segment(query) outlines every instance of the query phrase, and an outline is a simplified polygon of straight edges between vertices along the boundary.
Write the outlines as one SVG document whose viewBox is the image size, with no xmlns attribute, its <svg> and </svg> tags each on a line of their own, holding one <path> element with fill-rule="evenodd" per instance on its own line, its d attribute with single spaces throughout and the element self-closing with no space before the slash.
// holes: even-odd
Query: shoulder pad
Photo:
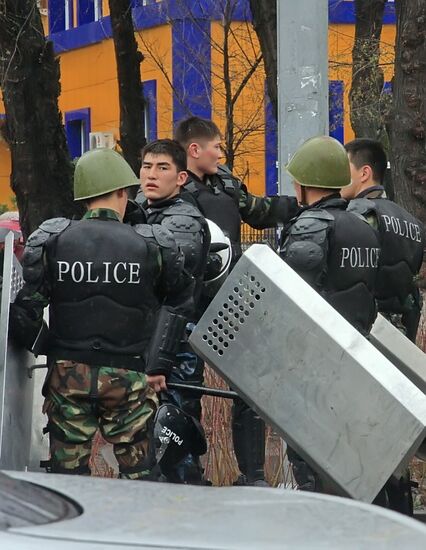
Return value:
<svg viewBox="0 0 426 550">
<path fill-rule="evenodd" d="M 176 243 L 171 232 L 167 229 L 157 224 L 155 224 L 151 226 L 152 228 L 153 236 L 159 245 L 165 248 L 171 248 L 176 247 Z"/>
<path fill-rule="evenodd" d="M 233 175 L 229 168 L 225 165 L 219 165 L 217 175 L 224 184 L 225 184 L 225 188 L 233 187 L 235 191 L 235 189 L 239 189 L 241 185 L 240 180 Z"/>
<path fill-rule="evenodd" d="M 300 216 L 295 222 L 291 228 L 291 234 L 296 235 L 306 234 L 311 233 L 316 233 L 322 231 L 326 231 L 329 226 L 329 220 L 320 219 L 311 217 L 306 217 Z"/>
<path fill-rule="evenodd" d="M 165 216 L 176 216 L 174 215 L 189 216 L 195 218 L 199 218 L 203 216 L 197 207 L 193 204 L 183 200 L 179 200 L 181 201 L 175 203 L 171 205 L 161 213 Z"/>
<path fill-rule="evenodd" d="M 296 241 L 291 243 L 288 248 L 285 260 L 291 267 L 297 271 L 309 271 L 314 269 L 321 265 L 324 259 L 324 249 L 318 243 L 311 241 Z"/>
<path fill-rule="evenodd" d="M 302 218 L 310 218 L 320 220 L 332 221 L 335 219 L 333 215 L 329 212 L 327 210 L 321 209 L 308 209 L 300 214 L 299 219 Z"/>
<path fill-rule="evenodd" d="M 152 226 L 147 224 L 138 224 L 134 226 L 133 227 L 134 231 L 140 235 L 147 238 L 152 238 L 153 236 Z"/>
<path fill-rule="evenodd" d="M 234 177 L 231 171 L 227 165 L 223 164 L 218 166 L 218 172 L 216 172 L 220 175 L 224 175 Z"/>
<path fill-rule="evenodd" d="M 43 246 L 38 245 L 40 246 L 26 246 L 22 260 L 22 265 L 27 266 L 32 265 L 36 263 L 42 258 L 43 252 Z"/>
<path fill-rule="evenodd" d="M 39 228 L 33 232 L 27 240 L 26 245 L 28 247 L 36 247 L 41 246 L 48 240 L 51 235 L 51 234 Z"/>
<path fill-rule="evenodd" d="M 39 229 L 40 229 L 48 233 L 53 234 L 59 233 L 63 231 L 71 224 L 71 220 L 63 217 L 57 217 L 59 218 L 54 218 L 46 220 L 40 225 Z"/>
<path fill-rule="evenodd" d="M 182 215 L 174 215 L 172 216 L 165 217 L 161 224 L 162 227 L 168 229 L 172 233 L 177 232 L 184 233 L 188 233 L 192 234 L 197 233 L 201 230 L 201 226 L 200 222 L 196 219 L 190 216 Z"/>
<path fill-rule="evenodd" d="M 360 214 L 363 216 L 367 214 L 375 209 L 375 203 L 371 199 L 361 198 L 359 199 L 354 199 L 350 201 L 347 210 L 349 212 Z"/>
</svg>

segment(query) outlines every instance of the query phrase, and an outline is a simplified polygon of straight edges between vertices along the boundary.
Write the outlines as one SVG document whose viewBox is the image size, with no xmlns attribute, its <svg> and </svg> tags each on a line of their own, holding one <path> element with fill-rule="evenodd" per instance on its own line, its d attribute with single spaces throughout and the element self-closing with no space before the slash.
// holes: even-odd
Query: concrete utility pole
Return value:
<svg viewBox="0 0 426 550">
<path fill-rule="evenodd" d="M 281 194 L 294 194 L 291 180 L 285 170 L 285 166 L 299 145 L 311 136 L 328 134 L 328 0 L 277 0 L 278 12 L 278 98 L 279 156 L 279 188 Z"/>
</svg>

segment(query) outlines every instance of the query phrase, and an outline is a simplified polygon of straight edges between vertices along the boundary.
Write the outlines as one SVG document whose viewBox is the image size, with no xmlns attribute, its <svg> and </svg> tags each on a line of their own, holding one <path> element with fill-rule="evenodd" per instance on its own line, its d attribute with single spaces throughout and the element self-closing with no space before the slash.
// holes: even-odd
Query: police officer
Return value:
<svg viewBox="0 0 426 550">
<path fill-rule="evenodd" d="M 370 139 L 356 139 L 344 145 L 349 157 L 351 174 L 351 185 L 342 190 L 342 196 L 350 201 L 348 210 L 365 216 L 368 222 L 378 231 L 381 248 L 381 254 L 375 292 L 379 311 L 407 336 L 411 341 L 415 342 L 422 306 L 420 292 L 415 282 L 422 264 L 425 245 L 425 234 L 423 224 L 399 205 L 387 199 L 383 185 L 387 163 L 386 155 L 380 143 Z M 391 508 L 407 515 L 413 515 L 412 485 L 408 468 L 401 477 L 392 476 L 374 502 Z"/>
<path fill-rule="evenodd" d="M 318 136 L 307 141 L 295 152 L 286 169 L 293 179 L 297 199 L 302 207 L 298 214 L 284 230 L 280 247 L 280 256 L 358 330 L 365 335 L 369 333 L 376 316 L 374 289 L 380 253 L 380 246 L 375 232 L 362 217 L 346 211 L 348 202 L 340 197 L 339 191 L 350 184 L 350 171 L 348 159 L 344 148 L 337 140 L 326 136 Z M 303 490 L 321 491 L 321 483 L 309 466 L 290 448 L 288 453 L 299 488 Z"/>
<path fill-rule="evenodd" d="M 257 229 L 276 226 L 281 223 L 286 223 L 297 211 L 297 201 L 292 197 L 257 197 L 249 193 L 244 183 L 234 176 L 226 166 L 219 164 L 222 156 L 220 131 L 214 122 L 196 117 L 191 117 L 180 122 L 176 129 L 175 137 L 185 149 L 187 155 L 188 177 L 181 195 L 184 199 L 195 203 L 206 218 L 216 223 L 230 239 L 232 246 L 232 267 L 241 255 L 241 225 L 242 221 Z M 264 422 L 242 401 L 236 401 L 233 408 L 233 436 L 234 448 L 241 474 L 237 484 L 264 484 L 265 434 Z"/>
<path fill-rule="evenodd" d="M 386 155 L 380 143 L 370 139 L 356 139 L 344 145 L 349 157 L 351 173 L 351 185 L 342 190 L 342 196 L 350 201 L 349 210 L 365 216 L 371 225 L 378 230 L 382 250 L 376 288 L 376 295 L 379 311 L 391 320 L 396 326 L 401 328 L 408 338 L 415 342 L 421 311 L 421 299 L 416 280 L 422 264 L 424 250 L 426 242 L 424 228 L 421 222 L 396 203 L 386 198 L 383 183 L 387 166 Z"/>
<path fill-rule="evenodd" d="M 161 139 L 148 144 L 142 151 L 142 164 L 140 174 L 142 193 L 138 194 L 136 201 L 141 205 L 148 224 L 159 224 L 171 232 L 185 257 L 185 269 L 195 278 L 194 302 L 197 306 L 200 299 L 209 251 L 210 239 L 210 232 L 206 221 L 196 206 L 181 199 L 179 193 L 187 178 L 186 165 L 186 153 L 178 142 L 168 139 Z M 203 381 L 203 361 L 192 352 L 187 344 L 182 342 L 179 357 L 179 363 L 173 371 L 171 381 L 200 385 Z M 173 480 L 189 483 L 202 483 L 202 470 L 198 460 L 192 460 L 190 456 L 179 470 L 179 476 Z M 200 420 L 201 416 L 201 405 L 200 398 L 194 398 L 190 393 L 173 391 L 173 396 L 185 412 Z M 195 323 L 198 319 L 195 309 L 188 321 Z"/>
<path fill-rule="evenodd" d="M 50 305 L 48 340 L 44 351 L 48 356 L 49 372 L 45 387 L 46 398 L 44 408 L 48 416 L 51 458 L 50 467 L 54 473 L 89 474 L 89 461 L 93 436 L 98 428 L 113 446 L 121 477 L 133 479 L 152 478 L 154 474 L 154 452 L 150 435 L 157 402 L 156 392 L 166 389 L 166 382 L 186 320 L 183 314 L 191 309 L 192 280 L 183 272 L 183 257 L 170 233 L 160 226 L 137 225 L 133 228 L 122 223 L 127 201 L 127 190 L 140 184 L 126 161 L 117 152 L 107 149 L 98 149 L 84 154 L 75 166 L 74 199 L 86 202 L 87 212 L 81 221 L 58 218 L 45 221 L 28 239 L 23 264 L 25 283 L 11 309 L 11 334 L 30 349 L 41 326 L 44 306 Z"/>
</svg>

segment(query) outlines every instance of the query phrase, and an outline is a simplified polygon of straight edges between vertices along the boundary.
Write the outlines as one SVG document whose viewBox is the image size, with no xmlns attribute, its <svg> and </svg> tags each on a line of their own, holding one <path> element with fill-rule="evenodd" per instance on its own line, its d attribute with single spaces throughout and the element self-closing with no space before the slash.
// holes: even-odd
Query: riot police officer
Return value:
<svg viewBox="0 0 426 550">
<path fill-rule="evenodd" d="M 188 176 L 181 197 L 196 204 L 206 218 L 216 223 L 230 239 L 232 246 L 232 267 L 241 255 L 241 225 L 242 221 L 257 229 L 276 226 L 281 223 L 286 223 L 297 211 L 297 201 L 292 197 L 257 197 L 249 193 L 244 183 L 234 176 L 226 166 L 219 164 L 222 156 L 220 131 L 214 122 L 196 117 L 191 117 L 179 123 L 176 129 L 175 137 L 186 150 L 187 158 Z M 265 434 L 264 424 L 260 417 L 242 401 L 236 401 L 233 408 L 233 436 L 234 448 L 240 470 L 243 475 L 239 477 L 237 484 L 264 484 Z"/>
<path fill-rule="evenodd" d="M 168 139 L 161 139 L 150 143 L 143 149 L 140 176 L 142 192 L 138 194 L 136 200 L 140 205 L 148 224 L 159 224 L 171 232 L 184 255 L 184 267 L 195 279 L 194 299 L 195 309 L 188 321 L 193 324 L 198 320 L 196 311 L 201 297 L 210 243 L 210 234 L 207 222 L 196 206 L 180 198 L 180 191 L 187 179 L 186 164 L 186 153 L 178 142 Z M 186 343 L 182 342 L 177 364 L 173 370 L 171 380 L 201 386 L 203 379 L 203 361 L 195 355 Z M 178 472 L 174 472 L 173 480 L 188 483 L 202 483 L 202 468 L 198 460 L 187 457 Z M 191 393 L 173 391 L 172 396 L 185 412 L 199 420 L 201 419 L 201 405 L 200 398 L 194 398 Z M 172 479 L 169 474 L 168 479 Z"/>
<path fill-rule="evenodd" d="M 307 141 L 296 151 L 286 168 L 293 179 L 297 198 L 302 207 L 298 214 L 284 230 L 280 247 L 280 256 L 358 330 L 365 335 L 369 333 L 376 316 L 374 289 L 380 253 L 380 246 L 375 232 L 362 217 L 346 211 L 348 203 L 340 196 L 339 191 L 350 184 L 350 171 L 348 159 L 344 147 L 336 140 L 327 136 L 318 136 Z M 293 451 L 289 448 L 288 455 L 293 465 L 293 471 L 300 490 L 321 491 L 321 483 L 309 466 Z"/>
<path fill-rule="evenodd" d="M 415 342 L 418 325 L 421 313 L 421 299 L 416 280 L 422 264 L 424 249 L 426 244 L 424 228 L 422 223 L 400 206 L 387 198 L 383 185 L 387 164 L 386 155 L 380 143 L 370 139 L 356 139 L 344 145 L 349 157 L 351 173 L 351 185 L 342 190 L 342 196 L 350 201 L 348 210 L 362 215 L 378 230 L 382 250 L 376 287 L 376 297 L 379 311 L 387 317 L 398 327 L 402 328 L 408 338 Z"/>
<path fill-rule="evenodd" d="M 127 201 L 128 189 L 139 185 L 137 178 L 125 160 L 116 152 L 108 149 L 99 149 L 83 154 L 76 166 L 74 184 L 74 198 L 87 204 L 87 212 L 81 221 L 58 218 L 45 221 L 28 239 L 23 264 L 25 283 L 11 309 L 11 334 L 30 349 L 41 327 L 44 307 L 49 305 L 49 329 L 45 352 L 48 358 L 49 370 L 45 386 L 45 411 L 48 416 L 51 458 L 50 467 L 54 473 L 88 474 L 92 439 L 98 427 L 113 447 L 121 477 L 140 479 L 154 477 L 154 449 L 151 443 L 152 422 L 157 405 L 156 392 L 166 389 L 166 379 L 171 369 L 186 320 L 184 315 L 191 310 L 192 280 L 183 270 L 183 256 L 170 233 L 160 226 L 137 225 L 133 228 L 122 223 Z"/>
<path fill-rule="evenodd" d="M 383 185 L 387 164 L 386 155 L 380 143 L 370 139 L 355 139 L 345 145 L 350 164 L 351 176 L 351 185 L 342 190 L 342 196 L 350 201 L 348 210 L 363 215 L 378 232 L 381 248 L 381 254 L 375 293 L 379 312 L 385 316 L 411 340 L 415 342 L 422 306 L 421 297 L 416 281 L 423 259 L 424 249 L 426 244 L 424 228 L 421 222 L 400 206 L 387 198 Z M 401 477 L 392 476 L 376 499 L 376 503 L 384 505 L 407 515 L 413 515 L 412 484 L 408 468 Z"/>
</svg>

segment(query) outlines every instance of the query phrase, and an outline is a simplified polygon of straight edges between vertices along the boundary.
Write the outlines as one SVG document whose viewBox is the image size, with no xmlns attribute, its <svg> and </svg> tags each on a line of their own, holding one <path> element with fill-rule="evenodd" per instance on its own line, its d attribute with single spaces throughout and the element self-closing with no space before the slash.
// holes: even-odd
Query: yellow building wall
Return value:
<svg viewBox="0 0 426 550">
<path fill-rule="evenodd" d="M 253 193 L 261 195 L 265 194 L 265 113 L 264 86 L 265 76 L 263 63 L 261 63 L 243 89 L 235 104 L 234 110 L 235 138 L 237 142 L 241 137 L 242 133 L 247 133 L 247 137 L 243 139 L 236 152 L 234 168 L 234 173 L 243 179 Z M 230 67 L 232 96 L 235 95 L 240 85 L 251 69 L 253 63 L 260 53 L 260 49 L 254 29 L 249 32 L 246 23 L 233 23 L 228 52 Z M 213 45 L 211 54 L 212 66 L 212 118 L 223 134 L 226 126 L 225 87 L 223 74 L 224 56 L 223 42 L 224 38 L 223 27 L 218 23 L 214 22 L 211 26 L 211 37 Z M 249 60 L 245 60 L 241 51 L 241 46 L 245 51 Z"/>
<path fill-rule="evenodd" d="M 64 53 L 60 56 L 62 93 L 59 102 L 61 113 L 91 107 L 91 131 L 112 132 L 117 140 L 119 136 L 119 108 L 116 69 L 113 41 L 110 39 L 94 45 Z M 236 174 L 244 179 L 253 193 L 263 194 L 265 187 L 264 67 L 261 63 L 242 92 L 235 106 L 235 122 L 237 130 L 252 129 L 238 150 L 234 169 Z M 173 99 L 171 86 L 172 78 L 171 25 L 165 25 L 136 33 L 139 49 L 146 55 L 141 67 L 142 80 L 157 80 L 157 129 L 159 138 L 171 137 L 173 115 L 172 111 Z M 354 25 L 330 25 L 329 36 L 329 80 L 342 80 L 344 84 L 344 129 L 345 141 L 352 139 L 353 135 L 350 125 L 348 96 L 350 87 Z M 223 42 L 223 29 L 219 22 L 211 25 L 212 46 L 212 117 L 223 132 L 225 125 L 224 81 L 222 76 L 223 58 L 220 46 Z M 10 204 L 12 194 L 9 185 L 11 167 L 9 150 L 5 142 L 0 140 L 0 203 Z M 382 62 L 387 82 L 393 77 L 393 50 L 395 38 L 395 25 L 384 25 L 382 33 Z M 230 69 L 232 77 L 232 86 L 234 93 L 249 67 L 243 60 L 234 38 L 230 40 Z M 233 23 L 233 33 L 247 49 L 248 57 L 254 59 L 259 50 L 257 38 L 253 30 L 249 36 L 246 23 Z M 108 0 L 103 0 L 103 14 L 108 15 Z M 4 112 L 0 95 L 0 114 Z M 73 10 L 76 25 L 77 10 Z"/>
<path fill-rule="evenodd" d="M 354 137 L 350 122 L 349 103 L 349 93 L 351 84 L 352 72 L 352 51 L 354 40 L 355 26 L 346 24 L 337 24 L 329 26 L 329 80 L 342 80 L 344 83 L 344 101 L 343 105 L 344 115 L 344 136 L 345 142 L 352 140 Z M 384 72 L 385 82 L 390 82 L 393 76 L 394 49 L 396 28 L 394 25 L 384 25 L 382 30 L 381 41 L 381 54 L 380 63 Z"/>
</svg>

